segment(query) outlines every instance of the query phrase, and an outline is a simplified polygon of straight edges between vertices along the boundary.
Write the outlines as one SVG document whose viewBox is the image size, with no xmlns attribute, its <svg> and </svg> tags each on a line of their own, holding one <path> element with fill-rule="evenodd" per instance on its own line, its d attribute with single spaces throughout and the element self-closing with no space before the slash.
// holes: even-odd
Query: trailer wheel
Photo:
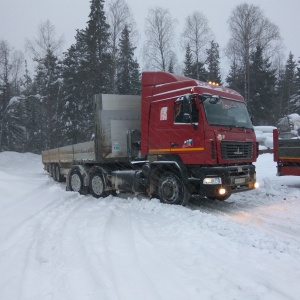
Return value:
<svg viewBox="0 0 300 300">
<path fill-rule="evenodd" d="M 183 182 L 178 176 L 173 173 L 169 172 L 166 172 L 161 175 L 158 181 L 158 195 L 161 202 L 169 204 L 186 205 L 190 197 L 190 195 L 186 186 Z"/>
<path fill-rule="evenodd" d="M 80 172 L 77 168 L 73 168 L 70 172 L 68 179 L 69 181 L 69 187 L 71 191 L 77 192 L 81 194 L 86 194 L 86 189 L 84 186 L 83 181 L 83 177 Z"/>
<path fill-rule="evenodd" d="M 58 164 L 56 164 L 55 167 L 55 180 L 58 182 L 62 182 L 64 179 L 60 171 L 60 168 Z"/>
<path fill-rule="evenodd" d="M 107 193 L 103 190 L 105 189 L 105 185 L 102 172 L 97 170 L 97 171 L 92 172 L 89 176 L 89 187 L 90 193 L 94 196 L 92 197 L 98 198 L 107 196 Z"/>
<path fill-rule="evenodd" d="M 51 162 L 49 165 L 49 172 L 50 176 L 54 178 L 54 166 Z"/>
</svg>

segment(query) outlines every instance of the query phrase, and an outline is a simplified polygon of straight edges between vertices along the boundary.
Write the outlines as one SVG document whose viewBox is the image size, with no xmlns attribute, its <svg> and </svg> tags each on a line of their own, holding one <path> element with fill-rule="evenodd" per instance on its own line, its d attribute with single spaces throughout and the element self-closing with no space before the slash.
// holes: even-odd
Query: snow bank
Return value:
<svg viewBox="0 0 300 300">
<path fill-rule="evenodd" d="M 299 209 L 300 193 L 300 177 L 276 177 L 276 167 L 271 154 L 260 155 L 256 164 L 257 178 L 261 185 L 261 189 L 233 195 L 228 201 L 210 201 L 206 199 L 196 199 L 187 207 L 167 205 L 143 196 L 120 195 L 97 199 L 65 191 L 65 184 L 54 182 L 43 169 L 40 156 L 28 153 L 24 154 L 5 152 L 0 154 L 0 299 L 47 299 L 58 300 L 65 299 L 80 300 L 84 299 L 121 300 L 179 300 L 186 299 L 191 300 L 208 299 L 223 300 L 240 299 L 283 300 L 287 299 L 298 300 L 300 293 L 299 279 L 300 273 L 300 213 Z"/>
<path fill-rule="evenodd" d="M 260 150 L 269 149 L 273 149 L 273 130 L 277 128 L 273 126 L 254 126 L 257 142 L 259 143 Z"/>
</svg>

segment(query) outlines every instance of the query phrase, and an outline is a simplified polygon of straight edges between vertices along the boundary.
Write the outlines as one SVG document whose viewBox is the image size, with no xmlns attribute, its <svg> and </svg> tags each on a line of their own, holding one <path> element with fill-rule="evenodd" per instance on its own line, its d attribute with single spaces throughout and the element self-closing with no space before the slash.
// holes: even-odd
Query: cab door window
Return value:
<svg viewBox="0 0 300 300">
<path fill-rule="evenodd" d="M 174 123 L 197 123 L 198 121 L 199 116 L 199 112 L 196 101 L 196 97 L 190 100 L 190 96 L 185 95 L 177 99 L 174 104 Z"/>
</svg>

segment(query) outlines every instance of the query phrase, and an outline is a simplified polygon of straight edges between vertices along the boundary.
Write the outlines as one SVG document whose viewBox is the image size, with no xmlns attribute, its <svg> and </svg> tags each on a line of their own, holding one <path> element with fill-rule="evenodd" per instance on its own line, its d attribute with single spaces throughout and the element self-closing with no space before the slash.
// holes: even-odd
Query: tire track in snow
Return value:
<svg viewBox="0 0 300 300">
<path fill-rule="evenodd" d="M 82 206 L 83 201 L 78 194 L 75 198 L 70 198 L 66 201 L 64 196 L 64 201 L 49 209 L 44 210 L 36 220 L 34 227 L 35 231 L 32 235 L 34 237 L 26 252 L 26 256 L 21 285 L 21 290 L 20 294 L 26 299 L 36 298 L 47 299 L 60 299 L 60 292 L 64 291 L 68 292 L 67 284 L 68 268 L 65 263 L 64 254 L 62 247 L 62 241 L 64 237 L 64 229 L 69 220 L 76 211 Z M 39 278 L 39 284 L 36 285 L 36 278 Z"/>
<path fill-rule="evenodd" d="M 148 216 L 142 216 L 138 219 L 142 224 L 137 227 L 155 249 L 166 253 L 166 259 L 172 262 L 174 267 L 170 273 L 182 279 L 179 285 L 192 287 L 190 291 L 191 295 L 185 298 L 190 299 L 199 299 L 199 294 L 204 295 L 206 290 L 214 290 L 213 283 L 217 282 L 221 285 L 215 296 L 217 300 L 228 297 L 250 299 L 255 298 L 255 289 L 260 289 L 266 293 L 278 297 L 283 290 L 271 290 L 276 285 L 276 281 L 266 268 L 267 264 L 274 264 L 274 269 L 287 260 L 293 260 L 296 267 L 300 251 L 292 246 L 286 249 L 263 232 L 258 234 L 255 228 L 248 228 L 247 224 L 243 226 L 227 219 L 227 215 L 203 213 L 177 207 L 162 207 L 158 205 L 153 213 L 157 214 L 159 227 L 149 228 L 150 223 L 145 222 Z M 267 286 L 265 286 L 258 281 L 250 284 L 254 288 L 245 293 L 233 295 L 228 294 L 228 286 L 234 287 L 233 290 L 238 290 L 242 287 L 249 286 L 250 273 L 254 276 L 261 276 L 261 272 L 266 276 Z M 255 258 L 258 252 L 266 259 L 262 262 L 255 262 Z M 296 280 L 289 280 L 289 286 L 297 286 Z M 165 260 L 161 259 L 162 271 Z M 198 277 L 189 276 L 198 273 Z M 183 271 L 176 273 L 176 268 Z M 239 279 L 234 275 L 239 273 Z M 151 262 L 156 261 L 150 257 Z M 153 224 L 152 215 L 150 219 Z M 204 242 L 209 240 L 209 244 Z M 293 258 L 289 255 L 293 253 Z"/>
<path fill-rule="evenodd" d="M 110 211 L 107 217 L 104 231 L 105 237 L 104 236 L 105 253 L 112 270 L 112 281 L 117 294 L 117 299 L 126 299 L 137 300 L 141 299 L 145 300 L 160 299 L 158 292 L 142 266 L 137 251 L 137 241 L 135 237 L 135 232 L 133 228 L 132 211 L 129 206 L 120 199 L 118 199 L 115 204 L 109 206 L 109 211 Z"/>
</svg>

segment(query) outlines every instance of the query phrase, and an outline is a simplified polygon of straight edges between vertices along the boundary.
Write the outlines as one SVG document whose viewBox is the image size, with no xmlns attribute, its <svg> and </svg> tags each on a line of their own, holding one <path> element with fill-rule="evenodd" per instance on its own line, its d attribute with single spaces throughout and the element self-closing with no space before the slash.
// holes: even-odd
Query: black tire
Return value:
<svg viewBox="0 0 300 300">
<path fill-rule="evenodd" d="M 54 181 L 55 180 L 54 175 L 54 164 L 50 163 L 52 164 L 49 164 L 49 173 L 52 178 L 53 176 Z"/>
<path fill-rule="evenodd" d="M 96 198 L 105 197 L 109 194 L 104 190 L 105 188 L 105 184 L 102 172 L 99 170 L 95 170 L 97 171 L 93 171 L 89 176 L 89 187 L 90 193 Z"/>
<path fill-rule="evenodd" d="M 186 186 L 180 178 L 175 174 L 170 172 L 167 172 L 160 175 L 158 182 L 158 195 L 161 202 L 169 204 L 183 205 L 187 204 L 190 197 L 190 194 Z"/>
<path fill-rule="evenodd" d="M 77 168 L 73 168 L 70 172 L 69 177 L 68 175 L 69 190 L 72 191 L 77 192 L 81 194 L 86 194 L 87 192 L 86 188 L 84 185 L 83 177 L 80 172 Z"/>
<path fill-rule="evenodd" d="M 60 168 L 58 164 L 56 164 L 54 169 L 55 169 L 54 177 L 57 182 L 61 182 L 65 179 L 64 178 L 61 173 L 60 170 Z"/>
</svg>

